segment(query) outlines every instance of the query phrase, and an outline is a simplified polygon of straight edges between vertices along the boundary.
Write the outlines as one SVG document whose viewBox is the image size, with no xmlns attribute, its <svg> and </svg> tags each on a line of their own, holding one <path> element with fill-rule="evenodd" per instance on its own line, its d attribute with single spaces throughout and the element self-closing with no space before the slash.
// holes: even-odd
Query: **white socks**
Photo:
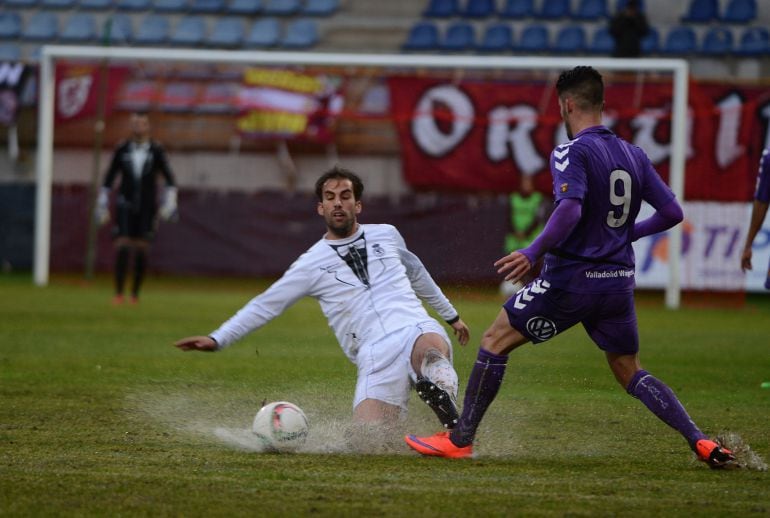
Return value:
<svg viewBox="0 0 770 518">
<path fill-rule="evenodd" d="M 456 401 L 458 390 L 458 377 L 450 361 L 436 349 L 429 349 L 425 354 L 421 366 L 421 375 L 449 394 L 453 401 Z"/>
</svg>

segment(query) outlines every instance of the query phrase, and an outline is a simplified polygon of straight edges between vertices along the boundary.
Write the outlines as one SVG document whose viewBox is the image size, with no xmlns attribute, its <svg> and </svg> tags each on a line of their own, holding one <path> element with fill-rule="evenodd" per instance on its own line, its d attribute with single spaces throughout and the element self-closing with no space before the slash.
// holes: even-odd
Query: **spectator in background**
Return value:
<svg viewBox="0 0 770 518">
<path fill-rule="evenodd" d="M 613 53 L 613 57 L 639 57 L 641 54 L 641 40 L 649 33 L 649 25 L 645 14 L 641 11 L 638 0 L 628 0 L 625 6 L 614 15 L 610 22 L 610 32 L 615 41 L 615 45 Z"/>
<path fill-rule="evenodd" d="M 121 176 L 117 197 L 114 228 L 116 257 L 115 264 L 115 291 L 114 304 L 122 304 L 124 300 L 124 287 L 130 256 L 133 250 L 133 282 L 130 301 L 134 303 L 138 302 L 139 293 L 146 267 L 148 248 L 157 227 L 157 214 L 166 221 L 175 216 L 177 207 L 177 192 L 173 176 L 163 148 L 150 138 L 150 122 L 146 113 L 135 112 L 131 116 L 131 138 L 121 143 L 114 153 L 96 204 L 94 216 L 99 224 L 105 224 L 109 219 L 109 195 L 116 177 Z M 157 175 L 163 176 L 166 186 L 159 211 L 156 198 Z"/>
<path fill-rule="evenodd" d="M 521 174 L 519 190 L 509 196 L 511 232 L 506 234 L 504 248 L 506 254 L 528 247 L 534 239 L 541 233 L 550 213 L 551 200 L 539 192 L 535 190 L 533 176 Z M 523 284 L 515 284 L 504 280 L 500 286 L 500 292 L 507 297 L 513 295 Z"/>
<path fill-rule="evenodd" d="M 752 213 L 747 236 L 741 259 L 741 267 L 744 272 L 752 269 L 752 248 L 753 242 L 762 226 L 770 204 L 770 148 L 766 148 L 763 152 L 760 161 L 759 173 L 756 190 L 753 203 Z M 770 265 L 768 265 L 765 288 L 770 289 Z"/>
</svg>

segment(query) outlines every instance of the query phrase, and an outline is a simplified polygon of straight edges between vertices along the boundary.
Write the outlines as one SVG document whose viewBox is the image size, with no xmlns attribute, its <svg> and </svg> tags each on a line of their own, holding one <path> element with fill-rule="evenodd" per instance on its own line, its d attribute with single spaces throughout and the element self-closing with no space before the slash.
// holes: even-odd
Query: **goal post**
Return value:
<svg viewBox="0 0 770 518">
<path fill-rule="evenodd" d="M 41 47 L 40 68 L 37 140 L 35 225 L 34 232 L 33 282 L 39 286 L 48 285 L 49 276 L 53 153 L 55 78 L 55 64 L 58 59 L 89 59 L 128 63 L 132 61 L 168 61 L 211 64 L 222 63 L 256 66 L 325 66 L 370 68 L 374 67 L 415 70 L 435 69 L 458 70 L 559 71 L 581 65 L 589 65 L 602 71 L 666 72 L 672 75 L 673 86 L 672 99 L 669 185 L 678 199 L 683 200 L 684 187 L 688 93 L 688 62 L 682 59 L 576 57 L 385 54 L 354 54 L 310 52 L 252 51 L 236 51 L 192 49 L 73 46 L 48 45 Z M 668 251 L 669 279 L 665 291 L 665 303 L 668 308 L 679 308 L 681 298 L 680 275 L 682 236 L 681 224 L 670 230 Z"/>
</svg>

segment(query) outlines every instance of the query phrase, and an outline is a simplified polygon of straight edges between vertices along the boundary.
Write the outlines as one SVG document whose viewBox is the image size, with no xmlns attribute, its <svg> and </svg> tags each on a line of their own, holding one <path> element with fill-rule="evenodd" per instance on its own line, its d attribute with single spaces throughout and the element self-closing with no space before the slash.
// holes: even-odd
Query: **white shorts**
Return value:
<svg viewBox="0 0 770 518">
<path fill-rule="evenodd" d="M 420 336 L 427 333 L 437 333 L 443 337 L 449 348 L 451 362 L 452 348 L 451 342 L 443 326 L 434 320 L 428 320 L 413 326 L 409 326 L 389 334 L 376 342 L 362 345 L 355 360 L 359 371 L 353 405 L 354 410 L 364 399 L 373 399 L 397 406 L 405 410 L 408 402 L 410 389 L 418 377 L 411 366 L 411 354 L 415 343 Z"/>
</svg>

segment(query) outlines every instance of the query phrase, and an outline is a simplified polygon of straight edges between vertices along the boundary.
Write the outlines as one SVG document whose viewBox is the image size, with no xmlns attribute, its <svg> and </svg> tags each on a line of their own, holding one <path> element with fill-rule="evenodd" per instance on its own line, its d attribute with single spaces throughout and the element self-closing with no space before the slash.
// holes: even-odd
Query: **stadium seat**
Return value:
<svg viewBox="0 0 770 518">
<path fill-rule="evenodd" d="M 160 12 L 183 12 L 188 10 L 188 4 L 187 0 L 153 0 L 153 10 Z"/>
<path fill-rule="evenodd" d="M 643 55 L 649 55 L 658 53 L 660 50 L 660 35 L 658 30 L 654 27 L 650 27 L 647 35 L 643 37 L 640 43 L 641 45 L 641 51 Z"/>
<path fill-rule="evenodd" d="M 121 10 L 130 11 L 146 11 L 150 9 L 150 0 L 117 0 L 117 4 L 116 7 Z"/>
<path fill-rule="evenodd" d="M 81 9 L 90 10 L 109 10 L 112 6 L 112 0 L 79 0 L 78 4 Z"/>
<path fill-rule="evenodd" d="M 534 16 L 534 9 L 533 0 L 505 0 L 502 8 L 499 14 L 500 17 L 514 19 L 522 19 Z"/>
<path fill-rule="evenodd" d="M 262 18 L 255 21 L 252 25 L 244 41 L 244 46 L 251 48 L 262 48 L 273 47 L 278 44 L 280 36 L 280 24 L 276 18 Z"/>
<path fill-rule="evenodd" d="M 30 18 L 21 34 L 21 39 L 29 41 L 54 41 L 58 35 L 58 21 L 55 14 L 47 11 L 38 11 Z"/>
<path fill-rule="evenodd" d="M 262 4 L 261 0 L 231 0 L 225 9 L 228 14 L 252 16 L 260 12 L 262 8 Z"/>
<path fill-rule="evenodd" d="M 206 84 L 201 95 L 200 101 L 195 104 L 194 108 L 195 112 L 207 114 L 225 114 L 237 112 L 237 98 L 240 87 L 240 83 L 215 81 Z"/>
<path fill-rule="evenodd" d="M 104 32 L 107 37 L 106 33 L 109 28 L 109 43 L 118 45 L 130 43 L 133 37 L 133 32 L 131 18 L 127 15 L 123 13 L 116 13 L 106 19 L 104 23 Z"/>
<path fill-rule="evenodd" d="M 665 41 L 660 51 L 665 54 L 684 55 L 695 52 L 697 48 L 697 39 L 694 30 L 688 26 L 676 26 L 669 31 L 665 39 Z"/>
<path fill-rule="evenodd" d="M 492 23 L 487 26 L 485 30 L 478 48 L 479 52 L 507 52 L 513 50 L 513 32 L 510 25 L 503 23 Z"/>
<path fill-rule="evenodd" d="M 472 25 L 467 22 L 461 21 L 450 24 L 447 28 L 443 39 L 440 44 L 442 50 L 453 52 L 471 50 L 475 49 L 475 31 Z"/>
<path fill-rule="evenodd" d="M 239 17 L 221 17 L 216 19 L 212 30 L 206 42 L 214 47 L 227 48 L 234 48 L 240 46 L 244 37 L 245 30 L 244 21 Z"/>
<path fill-rule="evenodd" d="M 339 8 L 339 0 L 306 0 L 301 12 L 302 15 L 311 16 L 329 16 L 336 13 Z"/>
<path fill-rule="evenodd" d="M 458 0 L 430 0 L 429 4 L 425 11 L 421 14 L 425 17 L 430 17 L 445 18 L 455 16 L 460 14 L 460 10 L 458 4 Z"/>
<path fill-rule="evenodd" d="M 189 15 L 181 18 L 177 24 L 169 39 L 170 43 L 183 46 L 198 46 L 203 42 L 206 35 L 206 26 L 205 21 L 201 16 L 195 15 Z"/>
<path fill-rule="evenodd" d="M 86 42 L 97 41 L 99 38 L 99 32 L 96 28 L 96 23 L 94 17 L 89 13 L 84 13 L 76 12 L 69 17 L 64 25 L 59 38 L 64 42 L 72 43 L 77 42 Z"/>
<path fill-rule="evenodd" d="M 22 56 L 21 47 L 15 43 L 7 42 L 0 44 L 0 61 L 20 61 Z"/>
<path fill-rule="evenodd" d="M 686 23 L 704 23 L 718 19 L 719 13 L 718 0 L 691 0 L 687 11 L 680 21 Z"/>
<path fill-rule="evenodd" d="M 403 46 L 404 50 L 424 51 L 429 50 L 437 50 L 439 47 L 439 33 L 438 28 L 433 22 L 417 22 L 410 30 L 406 41 Z"/>
<path fill-rule="evenodd" d="M 714 56 L 727 56 L 733 52 L 733 48 L 734 40 L 732 31 L 726 27 L 713 27 L 708 29 L 703 38 L 700 50 L 702 54 Z"/>
<path fill-rule="evenodd" d="M 197 85 L 189 82 L 170 82 L 163 87 L 158 103 L 158 107 L 163 111 L 170 112 L 187 112 L 192 110 L 196 103 L 198 90 Z"/>
<path fill-rule="evenodd" d="M 0 39 L 15 39 L 22 33 L 22 23 L 20 15 L 15 12 L 0 12 Z"/>
<path fill-rule="evenodd" d="M 582 25 L 564 25 L 557 33 L 552 50 L 558 53 L 565 54 L 580 54 L 585 50 L 586 44 L 586 37 L 585 30 Z"/>
<path fill-rule="evenodd" d="M 724 13 L 720 18 L 722 22 L 739 24 L 748 23 L 754 20 L 757 15 L 757 5 L 755 0 L 730 0 Z"/>
<path fill-rule="evenodd" d="M 135 43 L 148 45 L 165 43 L 168 39 L 169 27 L 169 23 L 167 18 L 163 16 L 154 14 L 148 14 L 140 22 L 134 38 Z"/>
<path fill-rule="evenodd" d="M 461 15 L 466 18 L 480 19 L 489 17 L 495 15 L 496 8 L 495 5 L 494 0 L 467 0 L 466 7 L 462 10 Z"/>
<path fill-rule="evenodd" d="M 589 20 L 594 21 L 608 16 L 606 0 L 580 0 L 577 9 L 572 17 L 579 20 Z"/>
<path fill-rule="evenodd" d="M 619 11 L 625 8 L 626 4 L 627 4 L 628 0 L 617 0 L 616 4 L 615 11 Z M 643 0 L 638 0 L 637 3 L 639 10 L 644 11 L 645 11 L 645 1 Z"/>
<path fill-rule="evenodd" d="M 524 53 L 538 53 L 550 50 L 550 48 L 548 28 L 542 24 L 533 24 L 527 26 L 523 29 L 521 37 L 517 46 L 517 50 Z"/>
<path fill-rule="evenodd" d="M 615 41 L 608 28 L 606 27 L 600 27 L 594 31 L 593 36 L 586 50 L 591 54 L 610 55 L 613 53 L 615 46 Z"/>
<path fill-rule="evenodd" d="M 201 14 L 215 14 L 223 12 L 225 9 L 225 0 L 189 0 L 189 9 L 192 13 Z"/>
<path fill-rule="evenodd" d="M 299 12 L 300 8 L 300 0 L 265 0 L 263 6 L 263 10 L 266 15 L 273 16 L 291 16 Z"/>
<path fill-rule="evenodd" d="M 542 5 L 540 11 L 536 12 L 535 16 L 542 19 L 553 20 L 571 17 L 571 9 L 569 0 L 546 0 Z"/>
<path fill-rule="evenodd" d="M 38 4 L 38 0 L 5 0 L 5 5 L 11 8 L 27 8 L 36 7 Z"/>
<path fill-rule="evenodd" d="M 736 50 L 736 54 L 743 56 L 763 56 L 770 52 L 770 34 L 765 27 L 754 27 L 746 28 L 741 35 Z"/>
<path fill-rule="evenodd" d="M 40 7 L 44 9 L 72 9 L 75 5 L 75 0 L 40 0 Z"/>
<path fill-rule="evenodd" d="M 311 19 L 299 18 L 289 22 L 284 35 L 279 44 L 284 48 L 299 49 L 304 49 L 309 48 L 317 44 L 319 39 L 318 26 L 317 21 Z"/>
</svg>

